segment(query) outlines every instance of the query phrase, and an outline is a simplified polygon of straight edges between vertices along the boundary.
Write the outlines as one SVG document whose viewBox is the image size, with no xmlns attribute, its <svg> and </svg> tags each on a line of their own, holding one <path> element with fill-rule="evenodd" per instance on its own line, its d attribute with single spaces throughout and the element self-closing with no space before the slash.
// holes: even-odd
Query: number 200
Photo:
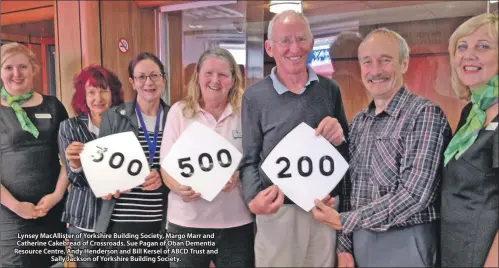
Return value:
<svg viewBox="0 0 499 268">
<path fill-rule="evenodd" d="M 205 172 L 209 172 L 214 168 L 213 159 L 211 155 L 207 153 L 203 153 L 198 157 L 198 161 L 200 169 Z M 187 178 L 191 177 L 194 173 L 194 167 L 190 164 L 185 162 L 192 160 L 189 156 L 185 158 L 178 159 L 179 168 L 183 170 L 180 174 L 184 177 Z M 232 159 L 229 151 L 225 149 L 222 149 L 217 152 L 217 159 L 221 167 L 225 168 L 229 167 L 232 163 Z M 225 154 L 227 158 L 227 162 L 222 161 L 222 155 Z M 205 158 L 208 160 L 208 164 L 206 167 L 203 161 Z M 183 171 L 188 168 L 188 172 Z"/>
<path fill-rule="evenodd" d="M 308 156 L 304 156 L 299 158 L 297 162 L 298 166 L 298 171 L 299 175 L 303 177 L 307 177 L 311 175 L 313 170 L 312 160 Z M 334 172 L 334 160 L 329 156 L 327 155 L 320 158 L 319 163 L 319 167 L 320 173 L 324 176 L 331 176 Z M 289 178 L 293 176 L 289 174 L 284 173 L 290 168 L 290 160 L 285 157 L 281 157 L 276 160 L 276 164 L 281 164 L 279 163 L 284 162 L 286 166 L 278 173 L 278 178 Z M 330 168 L 326 171 L 324 167 L 324 162 L 327 161 L 330 163 Z M 303 162 L 307 162 L 308 169 L 304 171 Z"/>
</svg>

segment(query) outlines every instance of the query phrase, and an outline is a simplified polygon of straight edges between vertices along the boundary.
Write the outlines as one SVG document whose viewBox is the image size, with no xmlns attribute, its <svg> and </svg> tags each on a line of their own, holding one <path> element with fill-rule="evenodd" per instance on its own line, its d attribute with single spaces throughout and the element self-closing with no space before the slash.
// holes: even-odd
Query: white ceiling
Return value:
<svg viewBox="0 0 499 268">
<path fill-rule="evenodd" d="M 305 11 L 314 35 L 339 32 L 346 30 L 355 30 L 360 26 L 389 23 L 468 16 L 476 15 L 487 11 L 487 1 L 441 1 L 432 3 L 400 6 L 402 2 L 394 1 L 317 1 L 307 1 L 307 7 L 313 15 L 307 15 L 307 8 Z M 199 38 L 240 40 L 244 41 L 245 34 L 240 31 L 245 18 L 241 10 L 229 12 L 224 8 L 210 8 L 184 10 L 184 31 L 184 35 L 193 35 Z M 248 23 L 245 27 L 261 27 L 263 23 L 266 31 L 267 22 Z M 203 26 L 196 29 L 188 26 L 194 24 Z M 339 4 L 343 5 L 343 9 L 337 8 Z M 340 12 L 349 9 L 354 11 Z M 213 12 L 217 15 L 209 15 Z"/>
<path fill-rule="evenodd" d="M 332 23 L 332 24 L 341 22 L 358 20 L 361 26 L 366 25 L 400 22 L 408 21 L 425 20 L 452 17 L 471 16 L 486 12 L 486 1 L 447 1 L 427 4 L 406 6 L 402 6 L 377 9 L 372 9 L 357 11 L 343 13 L 327 14 L 320 16 L 307 17 L 311 25 L 317 24 Z"/>
</svg>

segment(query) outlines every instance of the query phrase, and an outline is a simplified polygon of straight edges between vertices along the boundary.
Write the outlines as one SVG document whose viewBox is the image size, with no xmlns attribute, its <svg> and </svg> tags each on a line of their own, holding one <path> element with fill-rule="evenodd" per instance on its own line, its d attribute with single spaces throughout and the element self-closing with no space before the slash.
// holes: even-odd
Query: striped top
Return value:
<svg viewBox="0 0 499 268">
<path fill-rule="evenodd" d="M 151 222 L 162 221 L 164 196 L 160 189 L 152 191 L 143 191 L 141 186 L 132 189 L 127 193 L 121 193 L 119 198 L 117 200 L 111 217 L 111 221 L 118 222 Z M 163 133 L 159 130 L 156 148 L 156 150 L 151 168 L 160 169 L 160 150 Z M 144 131 L 140 127 L 138 135 L 138 139 L 143 149 L 147 159 L 149 159 L 149 152 Z M 145 123 L 148 129 L 154 129 L 156 117 L 152 116 L 143 115 Z M 148 132 L 152 143 L 154 136 L 154 132 Z"/>
<path fill-rule="evenodd" d="M 65 157 L 65 150 L 74 141 L 85 143 L 89 142 L 97 138 L 96 128 L 91 122 L 89 116 L 85 115 L 80 115 L 64 121 L 60 124 L 59 133 L 60 155 L 66 167 L 69 182 L 71 185 L 66 201 L 64 211 L 62 215 L 62 221 L 68 223 L 73 226 L 86 231 L 93 231 L 97 215 L 97 199 L 90 188 L 84 173 L 81 168 L 75 170 L 70 167 L 69 162 Z"/>
</svg>

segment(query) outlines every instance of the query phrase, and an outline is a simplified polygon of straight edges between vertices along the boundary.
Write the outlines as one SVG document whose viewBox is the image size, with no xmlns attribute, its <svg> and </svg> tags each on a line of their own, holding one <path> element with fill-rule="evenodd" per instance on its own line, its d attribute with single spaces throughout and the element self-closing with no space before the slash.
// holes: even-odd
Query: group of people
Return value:
<svg viewBox="0 0 499 268">
<path fill-rule="evenodd" d="M 162 62 L 154 54 L 143 52 L 132 59 L 128 67 L 129 81 L 137 96 L 132 102 L 123 103 L 122 84 L 114 73 L 100 66 L 89 66 L 75 77 L 72 107 L 76 115 L 71 119 L 58 98 L 37 94 L 33 88 L 33 78 L 39 70 L 32 52 L 22 44 L 12 43 L 1 46 L 0 165 L 1 187 L 0 247 L 2 267 L 48 267 L 54 261 L 47 255 L 24 255 L 15 253 L 20 233 L 133 233 L 214 234 L 213 240 L 218 250 L 215 254 L 196 254 L 188 249 L 203 250 L 203 246 L 185 246 L 189 254 L 170 253 L 182 262 L 158 263 L 142 262 L 139 267 L 209 267 L 211 262 L 217 267 L 421 267 L 432 266 L 455 267 L 498 266 L 499 193 L 498 76 L 498 14 L 484 14 L 471 18 L 456 29 L 449 41 L 452 85 L 458 97 L 469 102 L 461 112 L 461 119 L 453 136 L 444 112 L 434 103 L 410 92 L 402 79 L 410 63 L 408 43 L 398 33 L 381 27 L 368 34 L 358 45 L 359 75 L 371 101 L 365 109 L 358 112 L 348 125 L 341 93 L 348 90 L 329 78 L 317 74 L 305 63 L 314 43 L 308 20 L 300 12 L 284 11 L 273 17 L 269 24 L 265 50 L 277 63 L 268 76 L 244 90 L 241 72 L 233 56 L 225 49 L 215 48 L 201 54 L 188 86 L 185 98 L 170 107 L 160 98 L 167 79 Z M 349 170 L 339 185 L 325 198 L 316 200 L 312 212 L 305 212 L 272 183 L 260 166 L 277 144 L 292 130 L 303 121 L 334 146 L 349 163 Z M 190 187 L 182 184 L 159 165 L 187 127 L 194 122 L 201 123 L 221 135 L 243 154 L 239 167 L 215 199 L 209 203 Z M 122 192 L 117 191 L 97 199 L 88 184 L 80 157 L 84 144 L 101 137 L 132 130 L 142 146 L 151 171 L 141 186 Z M 79 262 L 77 267 L 134 267 L 136 262 Z"/>
</svg>

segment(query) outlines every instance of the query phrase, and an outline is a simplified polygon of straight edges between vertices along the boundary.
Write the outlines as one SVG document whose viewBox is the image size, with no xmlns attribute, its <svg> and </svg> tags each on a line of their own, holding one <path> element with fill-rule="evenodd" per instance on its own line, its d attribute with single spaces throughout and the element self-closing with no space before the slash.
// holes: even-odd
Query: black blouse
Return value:
<svg viewBox="0 0 499 268">
<path fill-rule="evenodd" d="M 441 249 L 442 267 L 483 267 L 494 237 L 499 228 L 499 167 L 498 163 L 499 151 L 499 127 L 494 130 L 484 126 L 480 131 L 476 140 L 459 159 L 452 159 L 444 169 L 442 187 L 441 224 Z M 464 124 L 472 106 L 468 104 L 462 111 L 459 127 Z M 497 123 L 498 117 L 491 121 Z"/>
<path fill-rule="evenodd" d="M 60 163 L 58 153 L 58 132 L 60 122 L 68 118 L 67 110 L 58 99 L 52 96 L 43 96 L 42 104 L 31 107 L 23 107 L 29 118 L 37 128 L 39 132 L 38 139 L 22 129 L 13 109 L 9 107 L 0 105 L 0 177 L 1 183 L 17 200 L 30 202 L 36 205 L 42 197 L 54 191 L 60 171 Z M 16 214 L 5 207 L 1 205 L 0 218 L 2 222 L 15 218 L 19 218 Z"/>
</svg>

